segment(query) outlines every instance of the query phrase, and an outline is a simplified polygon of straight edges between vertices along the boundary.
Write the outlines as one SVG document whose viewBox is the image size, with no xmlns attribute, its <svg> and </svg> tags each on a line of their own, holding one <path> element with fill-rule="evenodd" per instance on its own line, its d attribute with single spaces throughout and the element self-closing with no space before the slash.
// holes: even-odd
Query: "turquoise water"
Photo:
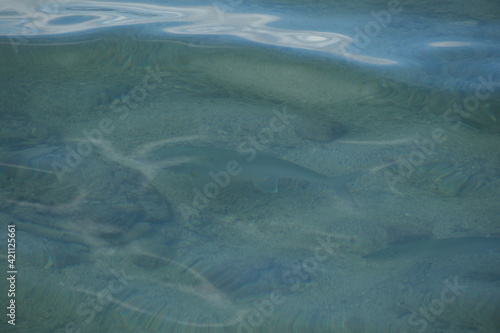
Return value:
<svg viewBox="0 0 500 333">
<path fill-rule="evenodd" d="M 4 276 L 0 296 L 4 309 L 0 331 L 29 333 L 110 332 L 500 332 L 500 268 L 499 261 L 500 137 L 500 5 L 493 1 L 469 3 L 370 1 L 361 2 L 235 1 L 206 2 L 32 1 L 7 1 L 0 5 L 0 168 L 1 265 Z"/>
</svg>

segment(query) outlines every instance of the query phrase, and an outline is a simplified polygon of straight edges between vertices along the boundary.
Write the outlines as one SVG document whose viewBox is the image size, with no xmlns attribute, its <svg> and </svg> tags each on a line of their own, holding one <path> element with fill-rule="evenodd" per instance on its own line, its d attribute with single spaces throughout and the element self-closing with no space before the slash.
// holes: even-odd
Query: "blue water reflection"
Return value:
<svg viewBox="0 0 500 333">
<path fill-rule="evenodd" d="M 390 2 L 380 10 L 366 10 L 365 15 L 335 16 L 328 20 L 321 18 L 316 22 L 309 13 L 302 22 L 301 17 L 291 11 L 281 16 L 255 12 L 246 3 L 216 4 L 212 6 L 178 7 L 164 5 L 127 2 L 58 2 L 34 7 L 13 4 L 0 12 L 0 17 L 4 17 L 0 34 L 23 42 L 27 39 L 66 34 L 81 34 L 98 29 L 136 25 L 148 25 L 149 34 L 160 36 L 179 35 L 237 37 L 244 41 L 277 47 L 283 47 L 318 52 L 322 56 L 333 55 L 344 61 L 383 66 L 394 66 L 405 73 L 404 77 L 396 78 L 437 85 L 450 85 L 439 78 L 426 77 L 425 70 L 435 71 L 436 64 L 452 61 L 454 66 L 464 69 L 472 63 L 477 64 L 481 60 L 486 71 L 494 70 L 498 60 L 498 28 L 491 22 L 479 24 L 475 21 L 457 21 L 452 19 L 439 22 L 421 17 L 425 22 L 425 26 L 418 30 L 413 27 L 412 18 L 404 10 L 404 4 Z M 444 74 L 458 81 L 467 79 L 466 74 L 456 71 Z M 295 29 L 295 25 L 304 26 L 306 21 L 310 28 Z M 455 87 L 461 83 L 454 82 Z"/>
</svg>

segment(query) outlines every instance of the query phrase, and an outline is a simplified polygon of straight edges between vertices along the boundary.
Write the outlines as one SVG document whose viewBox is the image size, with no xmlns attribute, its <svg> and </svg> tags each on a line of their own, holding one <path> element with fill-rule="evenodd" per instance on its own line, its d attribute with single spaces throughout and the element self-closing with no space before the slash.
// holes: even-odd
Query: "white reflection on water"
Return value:
<svg viewBox="0 0 500 333">
<path fill-rule="evenodd" d="M 351 37 L 337 33 L 330 32 L 284 29 L 269 27 L 269 23 L 280 20 L 279 16 L 256 13 L 224 13 L 224 20 L 220 21 L 220 8 L 215 6 L 205 7 L 177 7 L 146 4 L 111 2 L 96 2 L 89 1 L 79 3 L 52 5 L 45 5 L 38 7 L 19 6 L 14 9 L 15 5 L 0 11 L 0 34 L 14 35 L 26 37 L 66 34 L 92 30 L 104 27 L 114 27 L 146 24 L 169 23 L 170 27 L 163 28 L 164 32 L 176 34 L 193 35 L 224 35 L 235 36 L 250 41 L 265 44 L 325 52 L 340 55 L 349 59 L 371 64 L 384 65 L 390 65 L 398 63 L 393 60 L 351 53 L 345 50 L 354 41 Z M 171 24 L 185 22 L 190 24 L 186 25 Z"/>
</svg>

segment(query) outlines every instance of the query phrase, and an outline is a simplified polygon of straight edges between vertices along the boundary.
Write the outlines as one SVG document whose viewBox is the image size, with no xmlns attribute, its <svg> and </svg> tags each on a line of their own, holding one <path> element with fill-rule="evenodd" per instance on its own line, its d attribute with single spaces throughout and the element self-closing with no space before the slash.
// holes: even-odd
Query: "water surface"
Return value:
<svg viewBox="0 0 500 333">
<path fill-rule="evenodd" d="M 430 0 L 422 2 L 216 1 L 212 3 L 155 1 L 22 1 L 0 4 L 0 212 L 2 245 L 8 242 L 7 225 L 16 225 L 16 327 L 2 319 L 2 331 L 53 333 L 82 332 L 499 332 L 500 296 L 498 277 L 500 128 L 499 5 L 493 1 L 443 3 Z M 6 245 L 0 256 L 8 272 Z M 14 298 L 2 292 L 3 305 Z"/>
</svg>

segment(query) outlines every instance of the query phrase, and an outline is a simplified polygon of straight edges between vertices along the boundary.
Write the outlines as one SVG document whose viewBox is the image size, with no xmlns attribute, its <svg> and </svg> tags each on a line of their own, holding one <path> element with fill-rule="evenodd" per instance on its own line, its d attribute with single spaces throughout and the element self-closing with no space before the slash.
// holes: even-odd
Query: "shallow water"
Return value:
<svg viewBox="0 0 500 333">
<path fill-rule="evenodd" d="M 0 234 L 2 267 L 8 276 L 15 275 L 15 294 L 7 295 L 13 284 L 2 280 L 2 305 L 15 300 L 15 310 L 7 309 L 0 326 L 1 331 L 53 333 L 86 332 L 500 332 L 499 249 L 500 128 L 499 5 L 491 1 L 447 3 L 433 2 L 276 2 L 216 1 L 212 3 L 149 1 L 22 1 L 0 4 L 0 219 L 4 228 Z M 8 262 L 7 242 L 13 237 L 6 225 L 15 225 L 16 262 Z M 389 253 L 392 260 L 370 260 Z M 344 180 L 332 187 L 327 178 Z M 347 205 L 338 192 L 354 202 Z"/>
</svg>

